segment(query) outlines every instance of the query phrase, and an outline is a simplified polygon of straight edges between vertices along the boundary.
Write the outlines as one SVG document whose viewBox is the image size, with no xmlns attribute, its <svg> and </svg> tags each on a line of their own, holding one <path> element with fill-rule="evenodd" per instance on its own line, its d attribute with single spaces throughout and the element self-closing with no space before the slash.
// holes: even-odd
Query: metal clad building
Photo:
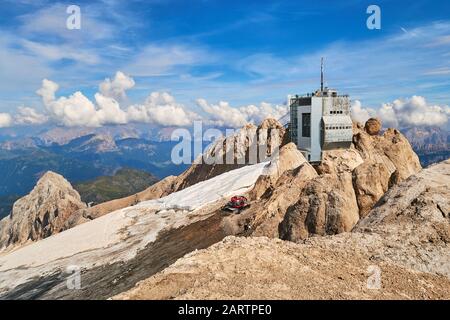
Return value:
<svg viewBox="0 0 450 320">
<path fill-rule="evenodd" d="M 349 148 L 352 141 L 352 121 L 350 115 L 350 103 L 348 95 L 338 95 L 336 90 L 326 88 L 322 88 L 314 93 L 302 96 L 288 96 L 288 103 L 290 107 L 290 131 L 291 139 L 304 154 L 306 159 L 311 162 L 320 162 L 322 159 L 322 151 L 340 148 Z"/>
</svg>

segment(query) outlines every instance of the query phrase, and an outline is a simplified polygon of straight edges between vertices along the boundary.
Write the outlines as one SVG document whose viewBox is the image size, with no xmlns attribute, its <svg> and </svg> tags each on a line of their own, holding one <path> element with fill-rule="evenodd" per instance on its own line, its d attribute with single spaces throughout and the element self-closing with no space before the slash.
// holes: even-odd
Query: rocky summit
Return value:
<svg viewBox="0 0 450 320">
<path fill-rule="evenodd" d="M 35 241 L 46 238 L 64 229 L 64 225 L 75 211 L 85 208 L 86 204 L 82 202 L 79 193 L 74 190 L 69 182 L 60 175 L 53 172 L 47 172 L 41 177 L 33 190 L 27 195 L 16 201 L 13 207 L 11 214 L 0 221 L 0 248 L 4 250 L 13 246 L 22 245 L 31 241 Z"/>
</svg>

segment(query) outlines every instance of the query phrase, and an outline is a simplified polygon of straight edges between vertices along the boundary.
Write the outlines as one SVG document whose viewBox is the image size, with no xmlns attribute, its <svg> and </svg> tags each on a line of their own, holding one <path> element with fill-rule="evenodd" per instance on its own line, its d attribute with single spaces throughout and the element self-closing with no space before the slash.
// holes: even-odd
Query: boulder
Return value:
<svg viewBox="0 0 450 320">
<path fill-rule="evenodd" d="M 379 200 L 388 189 L 391 176 L 394 176 L 384 164 L 373 160 L 368 160 L 353 170 L 353 184 L 359 209 L 359 214 L 361 218 L 367 215 L 367 214 L 378 200 Z"/>
<path fill-rule="evenodd" d="M 381 121 L 377 118 L 371 118 L 366 121 L 365 126 L 364 128 L 367 133 L 372 136 L 377 135 L 380 133 L 382 126 Z"/>
<path fill-rule="evenodd" d="M 344 173 L 338 176 L 327 174 L 318 177 L 307 182 L 301 193 L 298 201 L 292 206 L 288 208 L 285 216 L 279 227 L 279 232 L 281 239 L 293 241 L 298 241 L 306 239 L 309 235 L 316 234 L 320 235 L 335 234 L 350 231 L 359 220 L 359 210 L 352 184 L 352 178 L 351 173 Z"/>
</svg>

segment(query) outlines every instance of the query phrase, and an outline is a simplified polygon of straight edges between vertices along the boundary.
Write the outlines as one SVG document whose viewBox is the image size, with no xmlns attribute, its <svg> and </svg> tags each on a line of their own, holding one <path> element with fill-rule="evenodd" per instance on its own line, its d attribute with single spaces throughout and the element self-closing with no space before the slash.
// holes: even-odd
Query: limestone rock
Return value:
<svg viewBox="0 0 450 320">
<path fill-rule="evenodd" d="M 285 171 L 278 179 L 275 184 L 271 183 L 269 178 L 266 180 L 259 180 L 250 194 L 253 194 L 255 189 L 259 192 L 264 191 L 261 197 L 256 201 L 252 203 L 252 207 L 248 209 L 236 217 L 230 218 L 232 219 L 249 221 L 250 229 L 248 233 L 254 236 L 265 236 L 275 238 L 279 238 L 279 225 L 283 219 L 288 208 L 296 202 L 297 202 L 300 195 L 307 182 L 316 177 L 317 173 L 309 163 L 305 162 L 295 169 Z"/>
<path fill-rule="evenodd" d="M 422 169 L 419 159 L 417 155 L 413 150 L 409 142 L 403 134 L 397 129 L 389 128 L 384 132 L 383 137 L 384 138 L 379 145 L 383 153 L 392 161 L 395 166 L 401 180 L 403 180 L 414 174 L 418 172 Z"/>
<path fill-rule="evenodd" d="M 382 163 L 372 160 L 368 160 L 353 170 L 353 183 L 360 213 L 360 217 L 364 217 L 371 209 L 374 205 L 384 194 L 388 190 L 391 177 L 394 177 L 394 174 L 391 174 L 388 168 Z"/>
<path fill-rule="evenodd" d="M 370 299 L 448 299 L 450 295 L 450 279 L 438 275 L 419 272 L 391 263 L 379 263 L 382 274 L 382 290 L 376 290 L 365 285 L 370 274 L 369 267 L 374 265 L 368 256 L 354 250 L 350 247 L 335 250 L 326 247 L 298 244 L 262 237 L 249 238 L 227 237 L 222 241 L 206 249 L 193 252 L 183 257 L 161 272 L 136 284 L 136 286 L 118 295 L 112 297 L 113 300 L 178 299 L 196 300 L 213 299 L 263 299 L 305 300 L 312 299 L 335 300 Z"/>
<path fill-rule="evenodd" d="M 359 220 L 359 211 L 354 191 L 352 185 L 352 178 L 350 172 L 336 176 L 328 174 L 320 176 L 308 182 L 302 191 L 297 203 L 288 209 L 284 218 L 279 227 L 280 233 L 280 237 L 285 240 L 297 241 L 305 239 L 312 234 L 324 235 L 333 234 L 350 231 Z"/>
<path fill-rule="evenodd" d="M 307 162 L 302 153 L 298 150 L 296 145 L 293 143 L 289 143 L 283 146 L 278 153 L 273 156 L 273 158 L 265 169 L 264 174 L 259 177 L 254 187 L 250 193 L 250 196 L 253 200 L 258 198 L 271 187 L 275 186 L 275 185 L 278 180 L 285 172 L 299 167 L 303 164 Z"/>
<path fill-rule="evenodd" d="M 65 223 L 71 216 L 74 212 L 87 206 L 82 202 L 79 193 L 72 188 L 69 182 L 60 175 L 49 171 L 42 176 L 33 190 L 28 194 L 15 202 L 11 214 L 3 219 L 0 223 L 0 248 L 4 248 L 16 245 L 20 245 L 24 244 L 28 241 L 34 241 L 48 237 L 61 231 Z"/>
<path fill-rule="evenodd" d="M 377 135 L 380 133 L 382 126 L 381 122 L 379 119 L 375 118 L 371 118 L 367 120 L 364 127 L 366 132 L 370 135 Z"/>
</svg>

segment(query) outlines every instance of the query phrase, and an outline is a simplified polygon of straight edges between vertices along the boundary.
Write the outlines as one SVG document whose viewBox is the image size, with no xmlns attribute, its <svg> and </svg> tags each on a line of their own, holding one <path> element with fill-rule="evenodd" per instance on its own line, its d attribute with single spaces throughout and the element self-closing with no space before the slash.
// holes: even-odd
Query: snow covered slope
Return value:
<svg viewBox="0 0 450 320">
<path fill-rule="evenodd" d="M 64 273 L 68 265 L 77 265 L 84 270 L 88 270 L 115 263 L 122 263 L 134 259 L 141 250 L 150 248 L 162 231 L 166 231 L 185 226 L 207 219 L 215 211 L 204 207 L 209 205 L 217 207 L 217 201 L 229 196 L 245 192 L 251 189 L 259 176 L 263 174 L 266 163 L 260 163 L 230 171 L 160 199 L 147 201 L 137 205 L 119 210 L 45 239 L 0 256 L 0 298 L 6 293 L 16 288 L 21 292 L 19 285 L 33 285 L 39 278 Z"/>
<path fill-rule="evenodd" d="M 259 176 L 263 173 L 264 169 L 270 162 L 264 162 L 253 165 L 244 167 L 230 171 L 205 181 L 200 182 L 192 186 L 159 199 L 142 202 L 136 207 L 151 208 L 156 210 L 171 209 L 178 209 L 192 211 L 200 208 L 210 203 L 218 200 L 222 198 L 249 191 Z"/>
</svg>

